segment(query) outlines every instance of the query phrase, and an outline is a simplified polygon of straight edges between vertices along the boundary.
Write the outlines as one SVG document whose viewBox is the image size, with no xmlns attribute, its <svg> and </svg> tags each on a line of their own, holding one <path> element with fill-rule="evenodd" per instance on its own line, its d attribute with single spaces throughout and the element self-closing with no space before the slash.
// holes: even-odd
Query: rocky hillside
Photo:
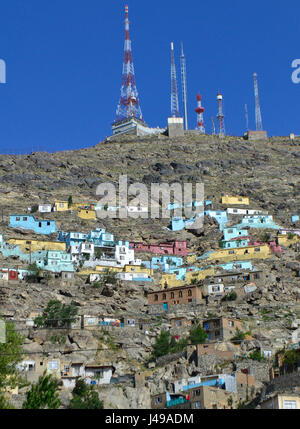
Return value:
<svg viewBox="0 0 300 429">
<path fill-rule="evenodd" d="M 215 209 L 225 208 L 220 204 L 221 194 L 233 194 L 249 196 L 252 208 L 268 211 L 273 216 L 276 223 L 286 227 L 292 227 L 291 216 L 300 213 L 300 149 L 299 142 L 293 143 L 287 138 L 271 138 L 265 141 L 249 142 L 241 138 L 229 137 L 221 140 L 216 137 L 187 134 L 183 139 L 169 139 L 165 136 L 144 138 L 126 137 L 112 138 L 91 148 L 73 151 L 50 153 L 42 152 L 19 156 L 0 155 L 0 231 L 6 239 L 11 237 L 36 236 L 28 232 L 22 232 L 8 228 L 9 214 L 26 213 L 28 207 L 40 203 L 52 203 L 56 200 L 67 200 L 71 194 L 74 202 L 97 202 L 96 184 L 110 182 L 118 186 L 119 174 L 128 174 L 128 183 L 141 182 L 146 184 L 166 182 L 203 182 L 205 186 L 205 198 L 211 200 Z M 161 393 L 171 379 L 176 377 L 178 364 L 185 375 L 193 375 L 197 369 L 181 357 L 157 369 L 149 369 L 146 364 L 155 337 L 162 327 L 170 328 L 170 314 L 162 320 L 147 315 L 147 291 L 159 289 L 157 283 L 143 287 L 130 283 L 119 284 L 109 291 L 94 289 L 85 283 L 85 279 L 77 278 L 73 288 L 64 288 L 54 279 L 45 284 L 33 285 L 22 283 L 0 288 L 0 302 L 1 314 L 12 312 L 18 320 L 28 317 L 31 312 L 45 308 L 50 299 L 58 299 L 68 304 L 74 301 L 79 309 L 79 314 L 93 314 L 97 312 L 113 316 L 139 315 L 148 319 L 151 328 L 136 329 L 134 336 L 113 330 L 109 336 L 93 332 L 65 333 L 66 343 L 55 347 L 57 357 L 65 357 L 75 352 L 75 358 L 97 363 L 110 362 L 115 366 L 117 376 L 149 371 L 145 383 L 136 390 L 130 385 L 105 387 L 100 392 L 107 408 L 146 408 L 150 406 L 150 394 Z M 190 313 L 187 317 L 208 317 L 212 314 L 234 316 L 246 322 L 253 335 L 253 342 L 245 344 L 245 351 L 255 349 L 258 341 L 263 341 L 271 348 L 280 347 L 291 337 L 291 322 L 300 317 L 299 304 L 300 297 L 299 278 L 295 277 L 300 268 L 300 255 L 293 245 L 280 257 L 273 256 L 268 260 L 254 265 L 266 272 L 266 282 L 262 289 L 240 301 L 220 306 L 213 303 L 203 309 L 201 314 Z M 117 238 L 131 240 L 159 241 L 179 239 L 188 241 L 188 246 L 200 255 L 207 250 L 218 248 L 221 237 L 217 224 L 207 219 L 204 231 L 200 237 L 195 233 L 184 231 L 174 233 L 166 230 L 168 220 L 120 220 L 88 221 L 80 219 L 73 213 L 52 213 L 38 216 L 55 220 L 59 230 L 88 232 L 93 228 L 103 226 Z M 54 344 L 45 332 L 34 332 L 24 329 L 26 351 L 49 352 Z M 106 348 L 106 353 L 86 353 L 87 343 L 91 349 Z M 63 400 L 68 403 L 68 395 L 62 391 Z M 0 260 L 3 265 L 17 262 Z"/>
</svg>

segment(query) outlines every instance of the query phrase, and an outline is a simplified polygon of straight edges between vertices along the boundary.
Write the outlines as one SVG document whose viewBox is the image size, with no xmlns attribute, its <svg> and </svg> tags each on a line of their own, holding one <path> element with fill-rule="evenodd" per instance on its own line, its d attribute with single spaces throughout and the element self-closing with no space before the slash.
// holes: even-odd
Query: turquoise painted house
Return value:
<svg viewBox="0 0 300 429">
<path fill-rule="evenodd" d="M 219 224 L 219 228 L 221 232 L 225 227 L 228 222 L 227 212 L 225 211 L 221 211 L 209 210 L 204 212 L 205 215 L 215 219 Z"/>
<path fill-rule="evenodd" d="M 253 270 L 252 262 L 250 261 L 235 261 L 233 262 L 229 262 L 224 264 L 218 265 L 216 266 L 221 268 L 227 271 L 242 270 Z"/>
<path fill-rule="evenodd" d="M 37 220 L 34 216 L 30 215 L 11 215 L 10 220 L 9 227 L 30 230 L 34 231 L 37 234 L 42 234 L 46 235 L 56 233 L 57 231 L 55 221 L 47 220 Z"/>
<path fill-rule="evenodd" d="M 224 236 L 224 241 L 228 241 L 241 237 L 247 237 L 248 235 L 248 230 L 246 229 L 242 229 L 234 227 L 230 227 L 232 228 L 224 228 L 223 232 Z"/>
<path fill-rule="evenodd" d="M 243 218 L 241 223 L 237 225 L 235 225 L 236 228 L 240 228 L 247 227 L 257 229 L 263 228 L 264 229 L 274 229 L 278 230 L 283 228 L 282 227 L 276 224 L 273 220 L 273 216 L 267 215 L 254 215 L 250 216 L 246 216 Z"/>
<path fill-rule="evenodd" d="M 60 251 L 46 251 L 46 257 L 36 262 L 38 267 L 44 270 L 53 272 L 57 273 L 61 273 L 63 271 L 74 272 L 74 264 L 72 260 L 72 255 L 68 253 Z"/>
<path fill-rule="evenodd" d="M 58 240 L 66 243 L 67 248 L 75 245 L 79 245 L 84 242 L 88 242 L 92 243 L 97 247 L 111 247 L 115 245 L 114 238 L 114 234 L 107 233 L 105 229 L 99 229 L 93 230 L 89 232 L 91 233 L 86 234 L 79 232 L 68 232 L 60 231 L 58 235 Z"/>
</svg>

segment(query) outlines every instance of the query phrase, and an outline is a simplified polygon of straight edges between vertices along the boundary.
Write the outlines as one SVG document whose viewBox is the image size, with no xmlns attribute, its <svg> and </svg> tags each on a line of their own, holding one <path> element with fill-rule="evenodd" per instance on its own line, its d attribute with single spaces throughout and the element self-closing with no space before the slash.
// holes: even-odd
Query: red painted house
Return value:
<svg viewBox="0 0 300 429">
<path fill-rule="evenodd" d="M 134 242 L 130 243 L 130 248 L 138 252 L 138 251 L 143 252 L 147 252 L 159 255 L 166 255 L 187 256 L 189 253 L 187 247 L 187 243 L 184 241 L 176 241 L 169 243 L 153 244 L 135 243 Z"/>
</svg>

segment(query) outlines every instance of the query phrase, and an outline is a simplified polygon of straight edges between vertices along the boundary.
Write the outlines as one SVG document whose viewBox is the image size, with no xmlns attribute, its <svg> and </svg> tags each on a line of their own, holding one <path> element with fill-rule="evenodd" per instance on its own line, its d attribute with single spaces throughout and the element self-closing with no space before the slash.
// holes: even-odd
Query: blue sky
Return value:
<svg viewBox="0 0 300 429">
<path fill-rule="evenodd" d="M 187 64 L 189 124 L 191 129 L 196 127 L 196 96 L 199 91 L 202 95 L 207 129 L 211 133 L 211 117 L 217 114 L 216 94 L 219 89 L 223 92 L 226 132 L 232 135 L 242 135 L 245 130 L 244 104 L 248 104 L 250 128 L 255 128 L 253 72 L 258 73 L 261 106 L 264 127 L 270 135 L 288 135 L 292 132 L 300 134 L 299 108 L 300 100 L 300 85 L 293 84 L 291 62 L 300 56 L 299 37 L 300 1 L 238 0 L 215 1 L 183 0 L 128 0 L 136 80 L 145 121 L 151 126 L 165 126 L 170 112 L 170 42 L 174 40 L 177 66 L 177 75 L 180 84 L 180 42 L 183 41 Z M 124 1 L 114 0 L 107 2 L 96 0 L 3 0 L 1 4 L 0 23 L 0 59 L 5 60 L 7 68 L 7 84 L 0 84 L 0 152 L 17 154 L 40 150 L 53 151 L 94 146 L 110 134 L 120 93 L 124 38 Z"/>
</svg>

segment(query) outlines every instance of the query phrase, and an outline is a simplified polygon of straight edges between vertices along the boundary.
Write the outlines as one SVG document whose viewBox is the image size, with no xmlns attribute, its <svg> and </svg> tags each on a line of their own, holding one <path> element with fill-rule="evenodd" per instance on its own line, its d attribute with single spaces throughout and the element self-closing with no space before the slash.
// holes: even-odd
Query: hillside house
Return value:
<svg viewBox="0 0 300 429">
<path fill-rule="evenodd" d="M 300 394 L 298 393 L 276 393 L 269 398 L 262 401 L 260 404 L 261 409 L 281 409 L 285 410 L 290 409 L 300 409 Z"/>
<path fill-rule="evenodd" d="M 87 240 L 87 234 L 82 233 L 78 232 L 69 232 L 59 231 L 58 238 L 59 241 L 67 243 L 66 244 L 66 248 L 68 249 L 72 246 L 79 245 Z"/>
<path fill-rule="evenodd" d="M 260 245 L 258 246 L 251 246 L 239 248 L 231 249 L 221 249 L 209 254 L 206 259 L 210 261 L 223 261 L 227 262 L 234 261 L 238 261 L 244 259 L 266 259 L 271 256 L 271 252 L 268 245 Z"/>
<path fill-rule="evenodd" d="M 243 239 L 244 237 L 248 237 L 248 230 L 246 229 L 243 230 L 238 228 L 233 227 L 231 228 L 224 228 L 223 233 L 224 234 L 223 239 L 225 241 L 229 241 L 235 239 Z"/>
<path fill-rule="evenodd" d="M 57 232 L 55 221 L 45 220 L 36 220 L 34 216 L 30 215 L 10 215 L 10 220 L 9 227 L 13 228 L 17 228 L 34 231 L 37 234 L 42 234 L 46 235 L 51 234 Z"/>
<path fill-rule="evenodd" d="M 204 330 L 208 336 L 208 341 L 219 341 L 217 342 L 230 340 L 236 334 L 236 330 L 242 331 L 243 326 L 242 322 L 235 319 L 228 318 L 222 317 L 218 317 L 220 318 L 210 319 L 204 320 L 202 325 Z"/>
<path fill-rule="evenodd" d="M 187 355 L 189 360 L 192 356 L 197 366 L 199 366 L 201 362 L 200 361 L 201 357 L 206 355 L 211 356 L 216 356 L 221 359 L 230 360 L 234 360 L 239 354 L 239 350 L 234 346 L 224 342 L 218 343 L 209 343 L 194 345 L 187 345 Z"/>
<path fill-rule="evenodd" d="M 217 268 L 220 268 L 224 270 L 225 271 L 247 270 L 252 271 L 253 269 L 252 262 L 250 261 L 237 261 L 235 262 L 229 262 L 222 264 L 217 265 Z"/>
<path fill-rule="evenodd" d="M 38 211 L 41 213 L 51 213 L 52 211 L 52 205 L 50 204 L 42 204 L 38 205 Z"/>
<path fill-rule="evenodd" d="M 222 231 L 225 227 L 228 222 L 228 219 L 227 212 L 225 211 L 209 210 L 204 212 L 205 216 L 206 216 L 210 217 L 214 219 L 218 222 L 220 231 Z"/>
<path fill-rule="evenodd" d="M 62 212 L 66 211 L 70 211 L 71 210 L 71 206 L 70 208 L 68 201 L 55 201 L 53 207 L 53 211 Z"/>
<path fill-rule="evenodd" d="M 57 273 L 61 273 L 63 271 L 74 272 L 74 265 L 72 261 L 72 257 L 69 253 L 58 251 L 53 251 L 51 250 L 47 252 L 46 258 L 38 261 L 36 261 L 37 266 L 43 270 L 49 271 Z"/>
<path fill-rule="evenodd" d="M 61 281 L 60 283 L 61 287 L 73 287 L 75 284 L 75 276 L 73 271 L 61 271 Z"/>
<path fill-rule="evenodd" d="M 151 244 L 147 244 L 135 242 L 130 242 L 130 248 L 131 248 L 138 252 L 153 253 L 159 255 L 168 254 L 166 255 L 187 256 L 188 254 L 187 243 L 183 241 L 176 241 L 171 243 Z"/>
<path fill-rule="evenodd" d="M 79 207 L 77 210 L 77 216 L 82 219 L 87 220 L 97 220 L 96 212 L 95 209 L 94 209 L 90 207 Z"/>
<path fill-rule="evenodd" d="M 66 244 L 61 242 L 50 241 L 26 239 L 20 239 L 12 238 L 7 241 L 10 245 L 19 246 L 22 252 L 26 253 L 30 253 L 32 254 L 36 252 L 49 250 L 66 251 Z"/>
<path fill-rule="evenodd" d="M 300 238 L 300 229 L 283 229 L 279 231 L 279 235 L 287 235 L 291 234 L 294 235 L 298 235 Z"/>
<path fill-rule="evenodd" d="M 249 206 L 250 204 L 250 199 L 246 197 L 238 196 L 233 196 L 225 195 L 227 196 L 223 196 L 221 201 L 222 205 L 244 205 Z"/>
<path fill-rule="evenodd" d="M 24 280 L 29 273 L 30 275 L 30 271 L 22 269 L 16 268 L 0 268 L 0 281 L 5 281 L 9 282 L 12 281 Z"/>
<path fill-rule="evenodd" d="M 94 254 L 94 243 L 82 242 L 82 243 L 74 245 L 73 244 L 70 248 L 71 258 L 73 262 L 78 262 L 82 260 L 93 258 Z"/>
<path fill-rule="evenodd" d="M 243 218 L 241 223 L 237 225 L 234 226 L 237 228 L 243 228 L 247 227 L 255 229 L 274 229 L 278 230 L 283 229 L 273 221 L 273 216 L 269 215 L 253 215 L 249 216 L 249 215 Z"/>
<path fill-rule="evenodd" d="M 159 313 L 164 312 L 168 312 L 171 307 L 173 306 L 185 304 L 202 304 L 202 295 L 201 291 L 199 287 L 194 285 L 189 286 L 185 286 L 156 292 L 148 292 L 148 308 L 150 313 L 158 312 Z"/>
<path fill-rule="evenodd" d="M 233 208 L 229 208 L 226 210 L 228 215 L 259 215 L 263 214 L 263 211 L 255 209 L 245 209 Z"/>
</svg>

